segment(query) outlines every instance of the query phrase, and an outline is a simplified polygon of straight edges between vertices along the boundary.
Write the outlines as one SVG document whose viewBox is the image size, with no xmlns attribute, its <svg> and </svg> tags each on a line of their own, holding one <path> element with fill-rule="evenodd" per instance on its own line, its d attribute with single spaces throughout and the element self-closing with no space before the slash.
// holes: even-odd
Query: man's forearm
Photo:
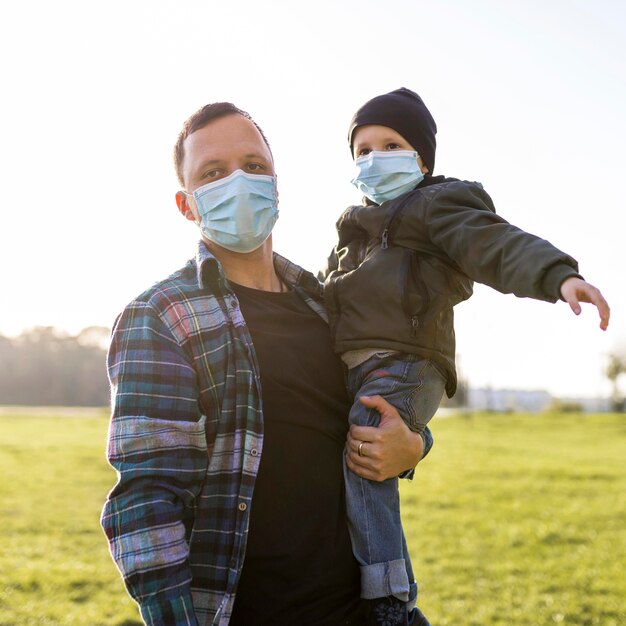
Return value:
<svg viewBox="0 0 626 626">
<path fill-rule="evenodd" d="M 108 443 L 107 459 L 118 472 L 118 482 L 106 500 L 101 521 L 109 542 L 111 554 L 123 578 L 129 593 L 138 602 L 144 621 L 148 624 L 191 626 L 196 624 L 190 590 L 189 550 L 184 519 L 192 509 L 206 476 L 208 457 L 204 416 L 199 416 L 195 373 L 185 354 L 157 313 L 147 303 L 137 302 L 130 304 L 116 323 L 108 356 L 108 370 L 112 387 L 113 407 Z"/>
</svg>

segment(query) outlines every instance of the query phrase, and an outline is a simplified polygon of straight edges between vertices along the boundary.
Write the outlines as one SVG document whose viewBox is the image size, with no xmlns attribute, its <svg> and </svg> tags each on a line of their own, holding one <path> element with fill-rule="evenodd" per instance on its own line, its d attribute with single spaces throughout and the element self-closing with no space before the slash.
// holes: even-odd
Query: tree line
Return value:
<svg viewBox="0 0 626 626">
<path fill-rule="evenodd" d="M 71 406 L 105 406 L 109 404 L 110 395 L 106 369 L 106 353 L 110 332 L 108 328 L 99 326 L 89 326 L 74 336 L 53 327 L 38 327 L 25 331 L 19 336 L 12 338 L 0 335 L 0 405 Z M 622 384 L 626 378 L 626 350 L 615 350 L 609 357 L 609 361 L 604 373 L 612 386 L 611 400 L 613 411 L 625 411 L 626 403 Z M 465 406 L 467 399 L 467 381 L 461 377 L 457 393 L 453 399 L 445 402 L 445 406 Z"/>
<path fill-rule="evenodd" d="M 67 406 L 105 406 L 109 404 L 109 386 L 106 371 L 106 349 L 110 332 L 106 327 L 93 326 L 84 329 L 75 336 L 51 327 L 37 327 L 24 332 L 20 335 L 12 338 L 0 335 L 0 404 L 6 405 Z"/>
</svg>

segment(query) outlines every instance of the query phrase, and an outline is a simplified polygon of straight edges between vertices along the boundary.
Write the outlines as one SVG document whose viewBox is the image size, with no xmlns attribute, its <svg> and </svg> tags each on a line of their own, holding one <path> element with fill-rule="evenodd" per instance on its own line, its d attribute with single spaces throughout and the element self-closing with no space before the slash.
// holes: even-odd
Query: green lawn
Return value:
<svg viewBox="0 0 626 626">
<path fill-rule="evenodd" d="M 422 608 L 435 626 L 530 625 L 622 626 L 626 624 L 626 415 L 481 416 L 435 420 L 433 427 L 437 443 L 412 485 L 402 485 L 405 527 L 420 587 Z"/>
<path fill-rule="evenodd" d="M 532 625 L 623 626 L 626 616 L 626 416 L 604 415 L 496 416 L 436 418 L 433 427 L 437 444 L 412 483 L 402 483 L 403 518 L 420 586 L 420 605 L 435 626 Z M 107 417 L 42 417 L 21 415 L 0 417 L 0 517 L 2 528 L 0 555 L 0 625 L 132 626 L 141 624 L 135 604 L 128 598 L 108 553 L 98 519 L 104 497 L 115 479 L 104 458 Z"/>
<path fill-rule="evenodd" d="M 105 446 L 108 421 L 106 417 L 3 417 L 0 421 L 0 516 L 2 522 L 2 548 L 0 552 L 0 626 L 53 625 L 97 626 L 102 625 L 128 626 L 141 625 L 136 605 L 127 597 L 120 578 L 109 555 L 104 535 L 99 525 L 99 516 L 106 494 L 115 482 L 115 474 L 105 461 Z"/>
</svg>

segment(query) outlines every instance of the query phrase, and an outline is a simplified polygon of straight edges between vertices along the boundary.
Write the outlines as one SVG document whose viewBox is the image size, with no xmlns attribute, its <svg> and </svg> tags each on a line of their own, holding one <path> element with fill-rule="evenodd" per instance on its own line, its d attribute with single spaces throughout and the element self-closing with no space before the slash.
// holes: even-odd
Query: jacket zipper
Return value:
<svg viewBox="0 0 626 626">
<path fill-rule="evenodd" d="M 396 220 L 404 211 L 408 205 L 412 194 L 409 193 L 402 202 L 398 203 L 388 214 L 383 224 L 381 238 L 381 249 L 388 249 L 388 241 L 392 224 L 396 221 Z"/>
<path fill-rule="evenodd" d="M 421 278 L 417 256 L 418 252 L 412 251 L 407 262 L 403 264 L 403 283 L 402 302 L 405 313 L 409 319 L 411 329 L 410 333 L 411 337 L 416 337 L 419 325 L 420 316 L 426 311 L 429 305 L 430 298 Z M 411 285 L 417 287 L 419 292 L 423 298 L 423 303 L 418 311 L 411 311 L 409 304 L 409 294 Z"/>
<path fill-rule="evenodd" d="M 416 337 L 419 324 L 419 316 L 425 309 L 428 303 L 428 294 L 424 289 L 422 290 L 424 297 L 424 306 L 417 312 L 412 312 L 409 307 L 409 299 L 408 294 L 412 276 L 415 275 L 414 283 L 418 285 L 417 252 L 413 251 L 408 262 L 403 264 L 403 279 L 402 302 L 405 313 L 409 318 L 411 329 L 410 333 L 411 337 Z M 412 193 L 408 193 L 402 202 L 401 202 L 389 212 L 383 224 L 381 239 L 381 249 L 387 249 L 389 244 L 389 238 L 391 229 L 406 209 L 412 197 Z M 410 272 L 411 267 L 415 270 Z M 407 269 L 407 265 L 412 266 Z"/>
</svg>

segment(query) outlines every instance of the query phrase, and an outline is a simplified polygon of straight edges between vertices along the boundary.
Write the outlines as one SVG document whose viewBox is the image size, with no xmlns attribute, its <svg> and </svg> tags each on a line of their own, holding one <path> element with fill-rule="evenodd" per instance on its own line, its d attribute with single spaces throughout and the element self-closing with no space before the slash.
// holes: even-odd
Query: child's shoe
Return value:
<svg viewBox="0 0 626 626">
<path fill-rule="evenodd" d="M 369 612 L 367 626 L 408 626 L 409 623 L 406 602 L 400 600 L 391 595 L 386 597 L 373 599 L 367 601 Z"/>
<path fill-rule="evenodd" d="M 416 606 L 409 614 L 408 618 L 408 622 L 409 626 L 431 626 L 429 622 L 420 610 Z"/>
</svg>

